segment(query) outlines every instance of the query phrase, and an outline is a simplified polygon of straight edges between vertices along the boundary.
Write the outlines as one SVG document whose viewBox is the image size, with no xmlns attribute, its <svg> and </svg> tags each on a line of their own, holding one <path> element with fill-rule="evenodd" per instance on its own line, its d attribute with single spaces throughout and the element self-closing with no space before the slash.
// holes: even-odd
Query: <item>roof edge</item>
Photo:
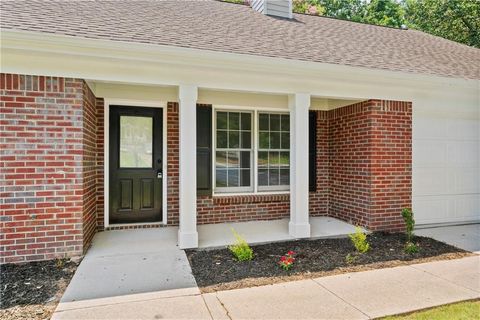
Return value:
<svg viewBox="0 0 480 320">
<path fill-rule="evenodd" d="M 166 45 L 97 39 L 41 32 L 37 32 L 0 28 L 1 50 L 11 49 L 35 52 L 50 52 L 77 55 L 91 56 L 114 59 L 123 59 L 147 61 L 164 61 L 171 58 L 177 64 L 199 64 L 215 61 L 214 65 L 243 70 L 250 68 L 255 71 L 271 71 L 296 74 L 309 74 L 347 72 L 350 77 L 356 77 L 360 79 L 364 76 L 375 76 L 393 80 L 400 80 L 418 83 L 425 82 L 435 84 L 454 84 L 465 85 L 469 83 L 475 87 L 480 79 L 450 77 L 428 74 L 399 71 L 394 71 L 386 69 L 361 67 L 301 60 L 217 51 Z"/>
</svg>

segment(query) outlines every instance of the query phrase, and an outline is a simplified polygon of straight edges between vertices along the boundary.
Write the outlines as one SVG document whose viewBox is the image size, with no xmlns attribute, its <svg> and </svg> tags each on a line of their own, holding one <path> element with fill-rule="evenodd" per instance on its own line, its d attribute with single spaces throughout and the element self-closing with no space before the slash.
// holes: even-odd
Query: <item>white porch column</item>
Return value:
<svg viewBox="0 0 480 320">
<path fill-rule="evenodd" d="M 180 248 L 194 248 L 198 247 L 197 218 L 196 195 L 196 120 L 196 106 L 198 91 L 196 86 L 192 85 L 180 85 L 179 88 L 179 225 L 178 244 Z"/>
<path fill-rule="evenodd" d="M 290 122 L 290 150 L 291 154 L 290 159 L 290 211 L 289 234 L 296 238 L 303 238 L 310 237 L 309 210 L 309 184 L 308 180 L 309 176 L 308 148 L 309 136 L 309 120 L 310 95 L 305 93 L 297 93 L 289 96 Z"/>
</svg>

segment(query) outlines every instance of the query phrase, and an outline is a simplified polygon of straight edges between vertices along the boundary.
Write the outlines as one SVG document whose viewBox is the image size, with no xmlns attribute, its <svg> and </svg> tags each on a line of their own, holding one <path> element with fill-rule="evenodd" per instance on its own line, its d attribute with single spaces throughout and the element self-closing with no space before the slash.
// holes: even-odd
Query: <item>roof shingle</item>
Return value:
<svg viewBox="0 0 480 320">
<path fill-rule="evenodd" d="M 247 6 L 214 1 L 134 1 L 130 0 L 116 1 L 89 1 L 73 0 L 69 1 L 5 0 L 1 2 L 1 28 L 60 34 L 87 38 L 156 44 L 225 52 L 291 59 L 424 74 L 471 79 L 480 79 L 480 50 L 414 30 L 403 30 L 358 23 L 323 17 L 295 14 L 292 20 L 275 18 L 258 13 Z"/>
</svg>

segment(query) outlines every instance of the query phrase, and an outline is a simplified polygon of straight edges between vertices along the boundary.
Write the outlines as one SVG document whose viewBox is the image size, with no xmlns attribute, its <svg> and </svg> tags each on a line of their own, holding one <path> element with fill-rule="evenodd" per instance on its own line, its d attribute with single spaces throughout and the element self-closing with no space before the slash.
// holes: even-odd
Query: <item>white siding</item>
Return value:
<svg viewBox="0 0 480 320">
<path fill-rule="evenodd" d="M 265 3 L 265 13 L 268 15 L 286 18 L 291 18 L 291 8 L 290 1 L 286 0 L 279 0 L 271 1 L 273 0 L 268 1 L 268 0 Z"/>
<path fill-rule="evenodd" d="M 264 11 L 264 1 L 266 0 L 252 0 L 250 6 L 256 11 L 263 13 Z"/>
<path fill-rule="evenodd" d="M 267 15 L 280 17 L 287 18 L 292 18 L 292 5 L 290 0 L 252 0 L 250 4 L 252 8 L 256 11 L 260 12 Z"/>
</svg>

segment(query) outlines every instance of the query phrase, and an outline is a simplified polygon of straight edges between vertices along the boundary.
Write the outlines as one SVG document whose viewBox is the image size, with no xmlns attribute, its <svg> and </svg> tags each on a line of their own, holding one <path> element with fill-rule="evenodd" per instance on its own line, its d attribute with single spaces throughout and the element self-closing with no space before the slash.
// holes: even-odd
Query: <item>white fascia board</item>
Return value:
<svg viewBox="0 0 480 320">
<path fill-rule="evenodd" d="M 356 99 L 361 98 L 402 99 L 415 96 L 422 92 L 430 92 L 431 88 L 446 87 L 465 90 L 476 90 L 479 80 L 451 78 L 348 66 L 223 52 L 159 45 L 94 39 L 43 33 L 9 30 L 2 30 L 1 34 L 2 72 L 21 73 L 36 72 L 40 74 L 70 77 L 79 77 L 96 81 L 119 81 L 143 84 L 166 85 L 178 85 L 182 83 L 193 83 L 204 88 L 261 92 L 282 93 L 286 94 L 300 90 L 310 92 L 312 96 Z"/>
</svg>

